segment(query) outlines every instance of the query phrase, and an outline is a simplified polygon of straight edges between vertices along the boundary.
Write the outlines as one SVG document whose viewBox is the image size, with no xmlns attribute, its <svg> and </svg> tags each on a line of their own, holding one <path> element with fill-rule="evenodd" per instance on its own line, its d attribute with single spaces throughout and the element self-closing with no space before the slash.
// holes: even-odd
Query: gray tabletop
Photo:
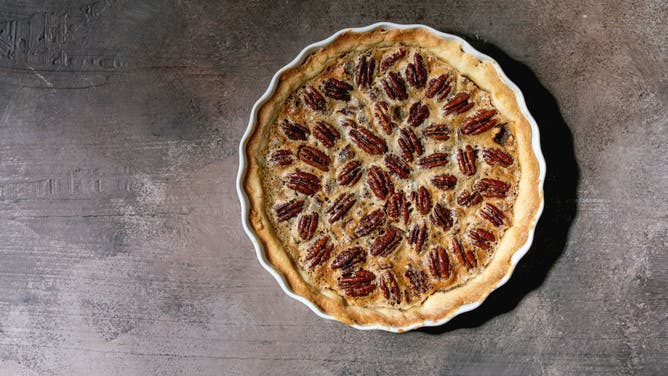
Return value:
<svg viewBox="0 0 668 376">
<path fill-rule="evenodd" d="M 507 375 L 654 374 L 667 373 L 667 202 L 667 5 L 662 0 L 586 5 L 583 1 L 535 2 L 399 2 L 266 3 L 254 1 L 81 0 L 51 1 L 0 0 L 0 375 L 428 374 Z M 273 278 L 261 268 L 240 224 L 240 209 L 234 185 L 238 162 L 237 148 L 253 102 L 263 93 L 275 71 L 296 56 L 301 48 L 344 27 L 366 25 L 380 20 L 426 24 L 461 36 L 496 60 L 524 92 L 540 127 L 548 171 L 545 187 L 546 208 L 537 230 L 535 243 L 510 281 L 475 311 L 460 316 L 444 326 L 400 335 L 382 332 L 363 332 L 318 317 L 305 306 L 285 296 Z"/>
</svg>

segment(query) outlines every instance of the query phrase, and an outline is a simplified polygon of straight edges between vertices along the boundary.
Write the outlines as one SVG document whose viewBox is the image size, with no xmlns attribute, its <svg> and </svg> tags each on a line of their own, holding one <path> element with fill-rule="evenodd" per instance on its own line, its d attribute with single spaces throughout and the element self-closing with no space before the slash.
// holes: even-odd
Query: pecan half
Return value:
<svg viewBox="0 0 668 376">
<path fill-rule="evenodd" d="M 473 251 L 464 249 L 462 246 L 460 241 L 455 238 L 453 238 L 451 242 L 452 249 L 452 253 L 455 254 L 460 264 L 467 266 L 468 269 L 475 268 L 477 265 L 477 260 Z"/>
<path fill-rule="evenodd" d="M 467 176 L 473 176 L 476 172 L 476 154 L 473 148 L 469 144 L 463 149 L 459 149 L 457 155 L 457 159 L 460 170 L 463 174 Z"/>
<path fill-rule="evenodd" d="M 388 217 L 398 220 L 398 219 L 402 219 L 404 224 L 408 224 L 409 220 L 409 203 L 403 191 L 399 191 L 391 194 L 386 204 L 386 210 Z"/>
<path fill-rule="evenodd" d="M 416 102 L 410 107 L 409 112 L 408 122 L 411 126 L 416 127 L 420 125 L 428 118 L 430 113 L 429 108 L 426 104 L 424 104 L 420 101 Z"/>
<path fill-rule="evenodd" d="M 380 126 L 385 132 L 388 135 L 390 135 L 395 127 L 396 127 L 396 123 L 391 120 L 389 112 L 390 111 L 390 107 L 388 103 L 384 101 L 381 101 L 377 103 L 376 102 L 374 116 Z"/>
<path fill-rule="evenodd" d="M 331 161 L 330 157 L 326 154 L 313 147 L 306 145 L 299 147 L 298 154 L 298 158 L 305 163 L 323 171 L 329 171 L 329 165 Z"/>
<path fill-rule="evenodd" d="M 310 133 L 309 128 L 299 123 L 291 122 L 286 119 L 281 125 L 281 128 L 285 134 L 288 138 L 295 141 L 300 140 L 306 140 Z"/>
<path fill-rule="evenodd" d="M 282 222 L 290 219 L 298 215 L 302 211 L 304 206 L 305 200 L 301 199 L 294 199 L 290 201 L 276 206 L 275 205 L 274 210 L 277 216 L 278 222 Z"/>
<path fill-rule="evenodd" d="M 435 187 L 441 190 L 448 190 L 452 189 L 456 186 L 457 182 L 456 176 L 448 174 L 444 174 L 440 175 L 432 176 L 431 182 Z"/>
<path fill-rule="evenodd" d="M 386 270 L 381 274 L 379 278 L 380 282 L 380 287 L 382 291 L 385 298 L 392 303 L 396 304 L 401 301 L 402 295 L 395 277 L 391 270 Z"/>
<path fill-rule="evenodd" d="M 331 78 L 324 82 L 323 88 L 325 95 L 331 98 L 345 101 L 349 101 L 351 97 L 349 91 L 353 90 L 353 86 L 343 81 Z"/>
<path fill-rule="evenodd" d="M 382 81 L 383 86 L 386 93 L 389 98 L 395 100 L 403 100 L 408 99 L 408 95 L 406 91 L 405 83 L 402 77 L 398 74 L 394 72 L 388 72 L 388 78 L 383 80 Z"/>
<path fill-rule="evenodd" d="M 461 206 L 469 207 L 474 206 L 481 202 L 483 199 L 479 192 L 475 191 L 471 194 L 467 190 L 463 190 L 457 198 L 457 203 Z"/>
<path fill-rule="evenodd" d="M 383 235 L 375 239 L 370 248 L 370 254 L 374 256 L 379 256 L 386 257 L 389 255 L 400 245 L 402 238 L 399 230 L 393 227 L 389 227 Z"/>
<path fill-rule="evenodd" d="M 291 189 L 309 196 L 314 194 L 321 189 L 320 179 L 316 176 L 312 174 L 298 170 L 287 176 L 289 179 L 287 186 Z"/>
<path fill-rule="evenodd" d="M 353 185 L 357 183 L 361 177 L 362 173 L 361 162 L 358 160 L 354 160 L 349 162 L 342 168 L 337 177 L 338 184 L 343 185 Z"/>
<path fill-rule="evenodd" d="M 385 71 L 393 65 L 399 60 L 403 58 L 406 54 L 406 50 L 402 48 L 396 51 L 396 52 L 382 60 L 381 65 L 381 71 Z"/>
<path fill-rule="evenodd" d="M 483 178 L 478 181 L 474 184 L 473 188 L 481 193 L 485 197 L 495 197 L 502 198 L 506 197 L 508 191 L 511 185 L 507 183 L 500 180 L 488 178 Z"/>
<path fill-rule="evenodd" d="M 452 98 L 443 108 L 445 115 L 450 115 L 448 114 L 455 113 L 460 114 L 465 112 L 472 108 L 474 104 L 473 102 L 469 102 L 470 94 L 466 93 L 459 93 Z"/>
<path fill-rule="evenodd" d="M 359 60 L 357 67 L 356 74 L 356 84 L 360 87 L 368 87 L 372 85 L 373 79 L 373 75 L 375 68 L 375 61 L 373 57 L 362 56 Z"/>
<path fill-rule="evenodd" d="M 384 159 L 385 166 L 387 167 L 390 172 L 394 174 L 403 179 L 407 179 L 409 177 L 412 170 L 409 165 L 408 165 L 400 159 L 400 157 L 394 154 L 388 154 Z"/>
<path fill-rule="evenodd" d="M 441 204 L 437 203 L 434 207 L 431 217 L 432 222 L 447 231 L 453 226 L 454 222 L 452 216 L 452 212 Z"/>
<path fill-rule="evenodd" d="M 324 112 L 326 108 L 326 100 L 318 90 L 314 87 L 310 85 L 309 89 L 304 91 L 303 97 L 305 102 L 312 110 L 317 111 Z"/>
<path fill-rule="evenodd" d="M 285 149 L 281 149 L 273 152 L 269 159 L 272 164 L 278 166 L 287 166 L 293 164 L 293 156 L 292 151 Z"/>
<path fill-rule="evenodd" d="M 317 212 L 309 215 L 302 215 L 298 222 L 298 230 L 300 237 L 304 240 L 310 240 L 313 236 L 318 226 L 319 216 Z"/>
<path fill-rule="evenodd" d="M 492 165 L 498 164 L 504 167 L 508 167 L 513 164 L 513 157 L 509 154 L 497 148 L 485 148 L 482 154 L 484 159 L 487 164 Z"/>
<path fill-rule="evenodd" d="M 400 136 L 398 139 L 398 143 L 402 152 L 402 157 L 404 160 L 411 161 L 413 160 L 413 152 L 420 156 L 424 151 L 423 146 L 413 131 L 409 128 L 400 128 Z"/>
<path fill-rule="evenodd" d="M 462 133 L 466 134 L 477 135 L 482 133 L 490 129 L 496 125 L 497 124 L 497 120 L 496 118 L 492 118 L 483 123 L 477 124 L 474 126 L 470 126 L 466 128 L 462 128 Z"/>
<path fill-rule="evenodd" d="M 372 191 L 378 198 L 382 200 L 386 199 L 387 195 L 394 191 L 394 186 L 390 178 L 385 171 L 381 168 L 377 166 L 371 166 L 368 171 L 368 184 Z"/>
<path fill-rule="evenodd" d="M 426 97 L 431 98 L 440 93 L 439 98 L 445 91 L 445 97 L 451 91 L 451 87 L 448 81 L 450 75 L 446 74 L 443 74 L 429 81 L 425 94 Z"/>
<path fill-rule="evenodd" d="M 431 199 L 431 195 L 428 189 L 422 186 L 418 190 L 416 196 L 415 195 L 416 201 L 416 205 L 420 213 L 424 215 L 428 214 L 431 209 L 432 202 Z"/>
<path fill-rule="evenodd" d="M 428 255 L 428 259 L 429 267 L 431 273 L 435 278 L 440 279 L 449 278 L 450 274 L 450 265 L 446 250 L 443 246 L 436 246 L 431 249 Z"/>
<path fill-rule="evenodd" d="M 428 235 L 427 231 L 427 227 L 426 223 L 422 222 L 422 223 L 414 225 L 409 231 L 407 235 L 407 243 L 410 245 L 414 245 L 416 252 L 420 253 Z"/>
<path fill-rule="evenodd" d="M 363 262 L 366 258 L 367 253 L 363 248 L 359 247 L 353 247 L 342 252 L 336 256 L 331 265 L 332 269 L 348 269 L 354 265 Z"/>
<path fill-rule="evenodd" d="M 431 288 L 427 274 L 422 270 L 410 263 L 404 275 L 410 280 L 412 290 L 417 293 L 421 294 L 425 292 Z"/>
<path fill-rule="evenodd" d="M 448 164 L 448 159 L 449 155 L 446 153 L 435 153 L 428 156 L 419 159 L 417 163 L 422 168 L 429 169 Z"/>
<path fill-rule="evenodd" d="M 496 240 L 494 235 L 488 231 L 480 228 L 475 229 L 471 229 L 468 233 L 469 237 L 474 245 L 480 248 L 487 250 L 491 248 L 491 245 L 488 243 Z"/>
<path fill-rule="evenodd" d="M 373 283 L 376 277 L 374 273 L 366 270 L 360 270 L 348 276 L 341 277 L 338 282 L 338 287 L 345 291 L 346 295 L 353 297 L 367 296 L 376 289 L 376 285 Z"/>
<path fill-rule="evenodd" d="M 324 145 L 329 148 L 333 147 L 336 143 L 336 142 L 340 137 L 340 133 L 332 125 L 327 123 L 323 121 L 319 121 L 314 125 L 313 129 L 313 133 L 314 137 L 320 141 Z"/>
<path fill-rule="evenodd" d="M 425 128 L 422 132 L 422 136 L 436 140 L 445 141 L 449 139 L 450 129 L 446 124 L 432 124 Z"/>
<path fill-rule="evenodd" d="M 329 223 L 334 223 L 345 216 L 352 206 L 355 204 L 356 200 L 354 193 L 341 193 L 326 209 L 326 213 L 330 214 Z"/>
<path fill-rule="evenodd" d="M 486 202 L 485 204 L 479 213 L 481 217 L 485 219 L 497 227 L 503 225 L 505 217 L 502 211 L 492 204 Z"/>
<path fill-rule="evenodd" d="M 379 155 L 384 154 L 387 150 L 387 146 L 384 140 L 369 130 L 365 128 L 359 127 L 360 128 L 350 130 L 349 134 L 351 138 L 356 145 L 369 154 L 374 155 Z"/>
<path fill-rule="evenodd" d="M 474 115 L 470 117 L 465 119 L 462 123 L 462 133 L 466 134 L 477 135 L 482 133 L 490 129 L 495 125 L 496 125 L 497 121 L 493 116 L 497 113 L 495 109 L 489 110 L 480 110 Z"/>
<path fill-rule="evenodd" d="M 417 88 L 421 88 L 425 86 L 427 79 L 427 73 L 423 58 L 421 55 L 416 53 L 414 56 L 414 60 L 412 64 L 408 64 L 406 71 L 406 76 L 408 81 L 413 87 Z"/>
<path fill-rule="evenodd" d="M 369 234 L 377 228 L 385 223 L 385 213 L 383 209 L 377 209 L 366 215 L 361 219 L 354 231 L 354 235 L 358 238 Z"/>
<path fill-rule="evenodd" d="M 310 261 L 308 268 L 312 269 L 328 260 L 335 245 L 329 243 L 329 237 L 323 236 L 314 242 L 313 246 L 310 249 L 306 256 L 305 261 Z"/>
</svg>

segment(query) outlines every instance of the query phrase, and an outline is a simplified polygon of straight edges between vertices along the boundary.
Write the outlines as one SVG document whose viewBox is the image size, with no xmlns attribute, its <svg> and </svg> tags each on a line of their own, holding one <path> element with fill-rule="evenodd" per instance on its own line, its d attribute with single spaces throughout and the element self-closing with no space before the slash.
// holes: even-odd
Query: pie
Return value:
<svg viewBox="0 0 668 376">
<path fill-rule="evenodd" d="M 504 83 L 493 63 L 464 52 L 461 44 L 423 29 L 400 30 L 383 28 L 361 33 L 347 32 L 309 56 L 301 65 L 284 70 L 273 93 L 260 108 L 245 148 L 248 165 L 242 182 L 250 204 L 250 225 L 265 249 L 267 261 L 279 271 L 294 292 L 314 303 L 322 312 L 348 324 L 409 328 L 449 318 L 464 304 L 481 302 L 512 270 L 511 256 L 528 241 L 543 202 L 538 159 L 533 149 L 531 125 L 522 112 L 514 91 Z"/>
</svg>

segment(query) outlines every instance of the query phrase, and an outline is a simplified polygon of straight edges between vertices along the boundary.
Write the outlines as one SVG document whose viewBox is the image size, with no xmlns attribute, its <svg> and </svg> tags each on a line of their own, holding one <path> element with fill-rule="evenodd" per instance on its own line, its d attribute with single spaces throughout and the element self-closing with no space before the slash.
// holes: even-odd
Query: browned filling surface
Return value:
<svg viewBox="0 0 668 376">
<path fill-rule="evenodd" d="M 426 50 L 412 47 L 374 49 L 346 54 L 296 90 L 283 105 L 268 132 L 269 139 L 260 156 L 263 193 L 268 203 L 266 209 L 277 235 L 305 280 L 317 289 L 334 291 L 344 297 L 351 305 L 404 308 L 419 304 L 435 291 L 449 290 L 463 284 L 488 264 L 505 230 L 512 225 L 512 209 L 520 176 L 512 124 L 496 111 L 488 93 Z"/>
</svg>

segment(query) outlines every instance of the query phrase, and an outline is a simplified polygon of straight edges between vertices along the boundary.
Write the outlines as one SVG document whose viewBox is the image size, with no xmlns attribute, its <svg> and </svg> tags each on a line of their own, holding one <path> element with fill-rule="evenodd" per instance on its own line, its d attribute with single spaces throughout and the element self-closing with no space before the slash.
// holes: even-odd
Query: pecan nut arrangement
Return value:
<svg viewBox="0 0 668 376">
<path fill-rule="evenodd" d="M 281 272 L 291 290 L 314 303 L 324 313 L 348 324 L 409 328 L 450 318 L 461 305 L 482 301 L 512 269 L 511 256 L 528 240 L 542 204 L 539 162 L 531 144 L 532 130 L 512 90 L 503 82 L 495 65 L 465 52 L 458 41 L 444 39 L 425 29 L 378 29 L 361 33 L 348 31 L 311 55 L 300 65 L 284 71 L 272 96 L 262 104 L 245 150 L 249 166 L 243 177 L 243 186 L 251 206 L 250 225 L 264 246 L 269 263 Z"/>
</svg>

